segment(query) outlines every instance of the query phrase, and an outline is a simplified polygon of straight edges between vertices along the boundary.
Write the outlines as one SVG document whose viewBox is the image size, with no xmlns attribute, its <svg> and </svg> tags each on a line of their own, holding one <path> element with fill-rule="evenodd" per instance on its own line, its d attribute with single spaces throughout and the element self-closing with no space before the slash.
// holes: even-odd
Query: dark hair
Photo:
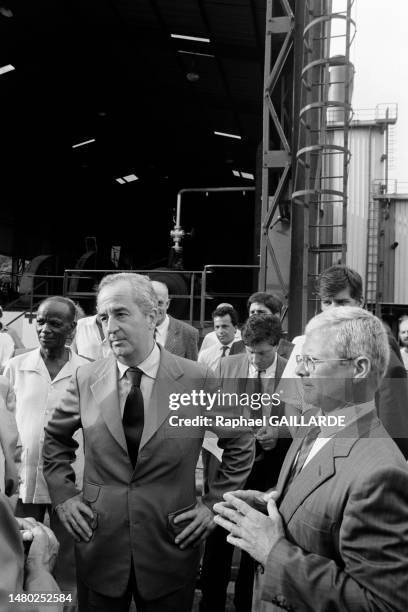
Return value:
<svg viewBox="0 0 408 612">
<path fill-rule="evenodd" d="M 215 317 L 223 317 L 227 315 L 230 315 L 232 324 L 236 327 L 238 324 L 239 319 L 237 311 L 232 307 L 222 306 L 223 307 L 218 307 L 213 311 L 212 316 L 213 321 Z"/>
<path fill-rule="evenodd" d="M 317 281 L 317 290 L 320 298 L 329 297 L 333 297 L 338 293 L 348 288 L 350 289 L 350 295 L 354 300 L 362 301 L 363 295 L 363 285 L 362 278 L 358 272 L 344 265 L 335 265 L 322 272 Z"/>
<path fill-rule="evenodd" d="M 74 302 L 70 299 L 62 296 L 51 296 L 46 298 L 39 304 L 38 309 L 44 304 L 48 302 L 58 302 L 66 305 L 68 308 L 70 314 L 70 318 L 71 322 L 76 321 L 76 306 Z"/>
<path fill-rule="evenodd" d="M 250 346 L 263 342 L 267 342 L 275 347 L 282 336 L 282 329 L 279 317 L 275 315 L 263 314 L 257 314 L 248 318 L 241 331 L 242 339 L 245 345 Z"/>
<path fill-rule="evenodd" d="M 256 292 L 250 296 L 247 302 L 248 311 L 252 303 L 259 303 L 264 305 L 270 310 L 272 314 L 280 314 L 283 304 L 280 298 L 274 294 L 263 292 Z"/>
</svg>

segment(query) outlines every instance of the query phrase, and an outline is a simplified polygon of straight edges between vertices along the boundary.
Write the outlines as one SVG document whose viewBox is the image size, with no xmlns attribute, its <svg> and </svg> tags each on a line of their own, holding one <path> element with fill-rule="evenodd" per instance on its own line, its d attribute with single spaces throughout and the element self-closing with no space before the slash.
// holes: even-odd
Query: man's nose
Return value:
<svg viewBox="0 0 408 612">
<path fill-rule="evenodd" d="M 106 321 L 106 331 L 109 335 L 109 333 L 113 333 L 118 330 L 118 325 L 115 317 L 109 316 L 107 320 Z"/>
<path fill-rule="evenodd" d="M 296 375 L 302 377 L 306 377 L 310 375 L 310 374 L 306 369 L 303 363 L 304 362 L 300 362 L 297 366 L 295 371 Z"/>
</svg>

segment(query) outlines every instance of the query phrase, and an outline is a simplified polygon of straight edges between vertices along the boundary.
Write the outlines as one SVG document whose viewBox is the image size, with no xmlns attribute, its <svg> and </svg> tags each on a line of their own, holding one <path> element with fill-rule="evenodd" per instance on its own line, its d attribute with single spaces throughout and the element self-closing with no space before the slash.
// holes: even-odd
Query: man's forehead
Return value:
<svg viewBox="0 0 408 612">
<path fill-rule="evenodd" d="M 222 316 L 218 316 L 214 317 L 214 325 L 219 325 L 230 324 L 232 323 L 231 318 L 229 314 Z"/>
<path fill-rule="evenodd" d="M 70 318 L 70 311 L 68 306 L 62 302 L 52 300 L 48 300 L 40 305 L 37 312 L 37 316 L 45 317 L 64 318 Z"/>
<path fill-rule="evenodd" d="M 309 354 L 316 357 L 325 355 L 326 356 L 330 355 L 335 352 L 333 344 L 334 344 L 330 333 L 330 328 L 326 327 L 310 331 L 306 335 L 302 350 L 302 354 Z"/>
</svg>

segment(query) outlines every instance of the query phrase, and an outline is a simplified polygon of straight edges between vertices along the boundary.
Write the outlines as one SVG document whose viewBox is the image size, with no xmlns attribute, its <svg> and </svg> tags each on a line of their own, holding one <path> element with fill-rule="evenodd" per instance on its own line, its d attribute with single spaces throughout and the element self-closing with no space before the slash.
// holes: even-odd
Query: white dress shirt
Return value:
<svg viewBox="0 0 408 612">
<path fill-rule="evenodd" d="M 215 343 L 216 345 L 219 341 L 215 332 L 216 331 L 212 331 L 208 333 L 207 333 L 204 338 L 200 350 L 205 350 Z M 238 328 L 235 333 L 234 340 L 234 342 L 238 341 L 242 339 L 241 334 L 241 332 Z"/>
<path fill-rule="evenodd" d="M 15 347 L 14 341 L 8 333 L 3 331 L 4 332 L 0 332 L 0 375 L 7 363 L 14 353 Z"/>
<path fill-rule="evenodd" d="M 102 340 L 98 325 L 96 324 L 97 315 L 86 317 L 78 320 L 75 335 L 75 340 L 76 352 L 81 356 L 94 361 L 106 357 L 110 352 L 110 348 L 108 343 L 106 340 Z"/>
<path fill-rule="evenodd" d="M 202 363 L 211 369 L 215 371 L 216 370 L 223 355 L 223 348 L 226 346 L 228 350 L 225 351 L 224 357 L 228 356 L 232 345 L 235 341 L 235 337 L 228 345 L 223 345 L 217 340 L 217 344 L 211 344 L 208 348 L 203 350 L 201 349 L 198 356 L 198 363 Z"/>
<path fill-rule="evenodd" d="M 154 382 L 157 376 L 160 362 L 160 350 L 155 342 L 153 349 L 143 362 L 142 362 L 137 366 L 143 373 L 141 380 L 140 387 L 144 402 L 144 409 L 145 415 L 148 410 L 153 388 Z M 117 361 L 117 363 L 119 374 L 119 399 L 121 415 L 123 417 L 124 408 L 127 396 L 131 387 L 130 381 L 126 375 L 129 366 Z"/>
<path fill-rule="evenodd" d="M 401 355 L 403 360 L 404 366 L 408 373 L 408 351 L 406 348 L 402 347 L 401 348 Z"/>
<path fill-rule="evenodd" d="M 166 313 L 166 315 L 164 319 L 160 325 L 156 326 L 155 335 L 155 340 L 159 343 L 164 347 L 166 343 L 170 321 L 169 317 Z"/>
<path fill-rule="evenodd" d="M 40 349 L 35 349 L 12 358 L 5 369 L 4 374 L 9 380 L 16 397 L 16 421 L 22 445 L 22 451 L 19 496 L 23 503 L 51 503 L 47 485 L 43 473 L 43 458 L 42 453 L 44 441 L 44 429 L 54 412 L 61 402 L 72 376 L 76 371 L 78 367 L 89 362 L 66 347 L 69 352 L 69 359 L 60 370 L 56 377 L 52 380 L 40 353 Z M 77 476 L 77 483 L 81 484 L 83 463 L 82 431 L 77 431 L 75 437 L 80 446 L 76 451 L 77 460 L 73 466 Z"/>
</svg>

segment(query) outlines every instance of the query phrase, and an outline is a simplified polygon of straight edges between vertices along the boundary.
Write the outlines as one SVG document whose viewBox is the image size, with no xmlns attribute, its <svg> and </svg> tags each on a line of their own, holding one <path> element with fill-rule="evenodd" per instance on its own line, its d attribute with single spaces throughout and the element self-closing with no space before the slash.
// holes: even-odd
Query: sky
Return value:
<svg viewBox="0 0 408 612">
<path fill-rule="evenodd" d="M 357 29 L 350 55 L 356 69 L 352 104 L 355 110 L 363 108 L 375 108 L 378 103 L 398 103 L 398 119 L 394 129 L 395 140 L 394 155 L 395 160 L 389 172 L 390 178 L 405 182 L 405 189 L 398 190 L 408 192 L 408 0 L 355 0 L 354 13 Z"/>
</svg>

